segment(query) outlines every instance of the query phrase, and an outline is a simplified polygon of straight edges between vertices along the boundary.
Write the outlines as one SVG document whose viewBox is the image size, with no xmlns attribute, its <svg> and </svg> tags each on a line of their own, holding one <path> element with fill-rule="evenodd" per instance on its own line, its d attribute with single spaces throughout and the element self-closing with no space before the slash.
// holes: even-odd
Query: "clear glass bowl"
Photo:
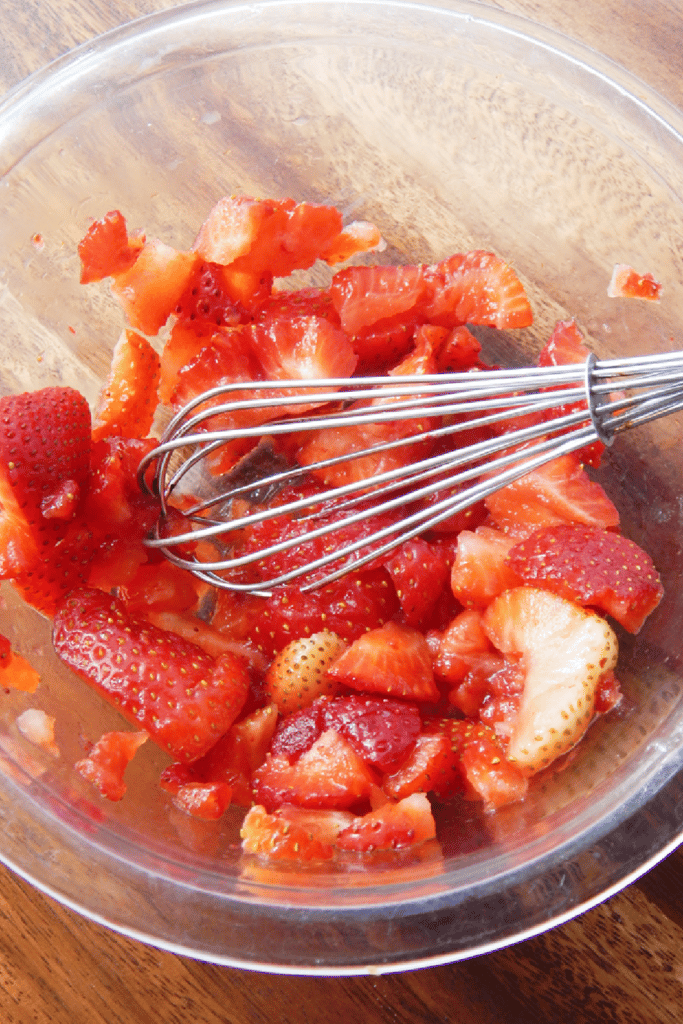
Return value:
<svg viewBox="0 0 683 1024">
<path fill-rule="evenodd" d="M 103 287 L 79 287 L 76 246 L 91 218 L 120 207 L 131 225 L 185 248 L 216 198 L 234 192 L 332 202 L 349 214 L 378 222 L 389 242 L 386 260 L 435 261 L 459 249 L 490 247 L 511 260 L 528 287 L 537 314 L 534 328 L 500 340 L 490 357 L 521 364 L 534 358 L 557 318 L 576 317 L 599 356 L 679 348 L 683 337 L 683 122 L 678 112 L 602 57 L 533 24 L 463 0 L 438 7 L 402 2 L 274 2 L 200 3 L 155 15 L 89 43 L 22 84 L 0 105 L 0 358 L 2 393 L 60 383 L 76 385 L 94 402 L 120 328 L 119 313 Z M 623 511 L 624 530 L 650 550 L 664 577 L 667 597 L 638 638 L 623 638 L 621 672 L 625 698 L 621 708 L 595 726 L 569 769 L 535 788 L 526 802 L 485 819 L 457 807 L 442 816 L 443 857 L 431 851 L 342 873 L 247 869 L 240 861 L 237 812 L 207 826 L 172 811 L 155 783 L 164 758 L 146 744 L 129 770 L 129 793 L 119 805 L 102 802 L 73 771 L 82 735 L 92 740 L 121 724 L 116 714 L 58 664 L 49 644 L 49 624 L 4 590 L 0 628 L 40 668 L 44 681 L 35 696 L 3 695 L 0 711 L 0 858 L 55 898 L 126 934 L 209 961 L 272 971 L 327 974 L 390 970 L 456 960 L 532 935 L 589 907 L 640 874 L 679 842 L 683 812 L 681 668 L 683 645 L 681 422 L 671 417 L 616 443 L 600 477 Z M 606 298 L 606 286 L 616 261 L 651 271 L 666 286 L 661 306 Z M 29 703 L 57 716 L 58 761 L 30 747 L 17 731 L 15 717 Z"/>
</svg>

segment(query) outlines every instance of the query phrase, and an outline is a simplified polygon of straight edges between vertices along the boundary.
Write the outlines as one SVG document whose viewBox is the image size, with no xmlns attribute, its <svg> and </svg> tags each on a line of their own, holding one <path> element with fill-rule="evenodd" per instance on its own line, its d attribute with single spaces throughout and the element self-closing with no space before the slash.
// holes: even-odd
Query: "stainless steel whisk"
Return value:
<svg viewBox="0 0 683 1024">
<path fill-rule="evenodd" d="M 619 432 L 683 409 L 683 351 L 605 361 L 590 356 L 584 364 L 424 375 L 229 383 L 198 395 L 172 419 L 156 447 L 140 464 L 140 485 L 160 500 L 161 513 L 155 536 L 146 543 L 213 586 L 269 596 L 277 585 L 300 581 L 301 591 L 320 587 L 377 558 L 556 457 L 576 451 L 598 440 L 609 446 Z M 174 496 L 186 488 L 193 494 L 209 474 L 199 472 L 206 457 L 234 439 L 258 438 L 411 419 L 415 433 L 308 465 L 276 467 L 264 455 L 263 445 L 226 476 L 212 479 L 208 494 L 181 505 L 187 529 L 164 536 Z M 416 440 L 440 442 L 438 453 L 365 479 L 326 489 L 323 494 L 269 506 L 268 497 L 305 476 L 345 462 L 415 444 Z M 228 537 L 243 527 L 286 514 L 303 521 L 305 533 L 245 554 Z M 250 565 L 318 538 L 328 538 L 324 555 L 258 582 L 243 573 Z M 561 408 L 569 410 L 458 447 L 457 434 Z M 213 429 L 212 419 L 258 410 L 261 420 L 272 408 L 273 420 L 256 426 Z M 224 549 L 219 560 L 203 562 L 183 552 L 188 544 L 208 538 Z M 363 536 L 349 542 L 333 543 L 343 525 L 363 525 Z M 231 517 L 231 502 L 245 497 L 254 503 L 251 513 Z M 391 521 L 368 531 L 372 518 L 392 512 Z M 429 504 L 415 505 L 443 491 L 448 493 Z M 425 429 L 424 421 L 436 418 L 440 425 Z M 399 508 L 408 510 L 398 522 L 393 515 Z M 300 413 L 303 402 L 309 407 L 305 417 Z M 153 466 L 153 481 L 148 483 L 149 467 Z M 285 416 L 289 406 L 296 415 Z"/>
</svg>

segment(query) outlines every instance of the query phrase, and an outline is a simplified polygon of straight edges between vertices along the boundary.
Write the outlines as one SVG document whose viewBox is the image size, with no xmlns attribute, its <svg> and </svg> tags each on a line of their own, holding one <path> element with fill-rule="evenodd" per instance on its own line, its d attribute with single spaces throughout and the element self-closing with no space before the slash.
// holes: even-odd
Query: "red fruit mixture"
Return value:
<svg viewBox="0 0 683 1024">
<path fill-rule="evenodd" d="M 109 800 L 125 796 L 124 770 L 147 738 L 170 757 L 159 784 L 176 809 L 210 821 L 232 804 L 248 809 L 241 830 L 245 854 L 286 861 L 328 861 L 421 845 L 436 838 L 434 804 L 475 800 L 487 812 L 524 798 L 530 780 L 578 742 L 594 718 L 618 703 L 617 638 L 607 616 L 636 633 L 662 597 L 661 583 L 649 556 L 619 532 L 619 513 L 600 485 L 590 479 L 577 455 L 558 458 L 434 529 L 368 561 L 337 581 L 304 593 L 299 585 L 276 585 L 269 599 L 222 590 L 209 596 L 207 585 L 156 555 L 144 542 L 160 511 L 136 480 L 140 460 L 154 445 L 153 428 L 159 402 L 176 409 L 215 383 L 375 373 L 404 374 L 485 370 L 471 324 L 509 330 L 531 324 L 531 310 L 520 280 L 510 266 L 491 252 L 458 253 L 430 266 L 351 265 L 332 274 L 329 288 L 282 290 L 274 281 L 321 260 L 331 265 L 382 245 L 378 230 L 363 221 L 344 226 L 336 209 L 313 204 L 234 197 L 219 200 L 186 252 L 130 231 L 118 210 L 92 223 L 79 246 L 83 284 L 108 278 L 127 318 L 93 417 L 80 394 L 64 387 L 0 399 L 0 578 L 10 580 L 27 602 L 54 619 L 54 647 L 60 658 L 129 720 L 132 731 L 105 733 L 75 768 Z M 323 553 L 322 542 L 307 537 L 308 524 L 284 515 L 243 531 L 235 540 L 244 553 L 291 538 L 290 549 L 252 564 L 250 579 L 267 580 Z M 399 422 L 305 433 L 276 449 L 273 456 L 300 466 L 404 435 Z M 294 496 L 374 474 L 433 451 L 433 441 L 418 441 L 301 479 Z M 588 353 L 575 322 L 559 323 L 538 359 L 541 365 L 583 361 Z M 37 675 L 2 637 L 0 674 L 6 686 L 35 690 Z M 278 412 L 264 408 L 217 420 L 226 426 L 266 425 Z M 211 473 L 225 473 L 250 447 L 234 443 L 212 458 Z M 365 526 L 346 527 L 343 542 L 363 541 Z M 594 466 L 603 451 L 597 442 L 581 453 Z M 289 414 L 301 415 L 316 402 L 313 392 Z M 211 562 L 217 552 L 208 542 L 196 555 Z M 446 479 L 442 492 L 424 501 L 434 504 L 453 489 Z"/>
</svg>

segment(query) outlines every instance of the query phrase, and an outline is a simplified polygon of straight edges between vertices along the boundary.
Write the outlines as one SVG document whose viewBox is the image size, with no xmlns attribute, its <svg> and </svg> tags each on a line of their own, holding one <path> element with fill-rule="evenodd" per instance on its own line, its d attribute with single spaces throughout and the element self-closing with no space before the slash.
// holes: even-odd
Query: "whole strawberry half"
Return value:
<svg viewBox="0 0 683 1024">
<path fill-rule="evenodd" d="M 249 688 L 248 672 L 240 661 L 228 652 L 215 660 L 192 643 L 150 624 L 141 616 L 130 615 L 121 601 L 95 589 L 83 588 L 73 592 L 57 609 L 54 622 L 53 641 L 56 652 L 65 663 L 119 710 L 132 724 L 147 731 L 152 739 L 178 761 L 191 763 L 206 753 L 229 728 L 243 707 Z"/>
</svg>

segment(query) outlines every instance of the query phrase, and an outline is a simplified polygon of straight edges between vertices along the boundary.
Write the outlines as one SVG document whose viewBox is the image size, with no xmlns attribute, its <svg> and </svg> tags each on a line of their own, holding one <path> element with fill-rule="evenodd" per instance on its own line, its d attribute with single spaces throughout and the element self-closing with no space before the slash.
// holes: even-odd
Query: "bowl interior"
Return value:
<svg viewBox="0 0 683 1024">
<path fill-rule="evenodd" d="M 682 324 L 683 153 L 680 116 L 604 60 L 537 27 L 476 4 L 456 1 L 440 8 L 410 3 L 197 3 L 142 21 L 83 48 L 27 82 L 0 106 L 0 327 L 1 394 L 59 383 L 76 386 L 94 403 L 122 323 L 105 286 L 80 287 L 76 245 L 91 219 L 118 207 L 131 225 L 184 249 L 217 197 L 234 192 L 335 203 L 349 217 L 376 221 L 388 242 L 385 261 L 433 262 L 461 249 L 491 248 L 512 262 L 529 290 L 537 318 L 533 328 L 510 335 L 481 334 L 491 360 L 521 365 L 534 359 L 558 319 L 576 318 L 597 356 L 632 355 L 681 348 Z M 126 932 L 208 959 L 278 970 L 349 971 L 455 959 L 519 937 L 575 911 L 639 870 L 676 840 L 680 825 L 669 804 L 651 808 L 676 783 L 683 716 L 680 698 L 683 625 L 680 417 L 670 417 L 618 439 L 597 476 L 622 511 L 624 531 L 648 549 L 662 573 L 667 596 L 638 637 L 623 637 L 619 673 L 625 696 L 621 707 L 594 726 L 571 766 L 536 786 L 525 803 L 485 818 L 463 804 L 442 812 L 442 849 L 341 873 L 250 869 L 240 861 L 238 812 L 215 824 L 200 824 L 172 810 L 155 784 L 167 760 L 147 743 L 126 776 L 130 789 L 121 804 L 104 805 L 72 769 L 84 742 L 122 724 L 117 715 L 59 665 L 50 648 L 49 625 L 4 588 L 0 629 L 42 671 L 42 687 L 30 698 L 6 693 L 0 707 L 0 857 L 62 900 Z M 665 283 L 660 306 L 606 297 L 613 264 L 630 263 Z M 55 715 L 59 760 L 31 748 L 16 730 L 15 718 L 29 703 Z M 626 844 L 622 831 L 646 809 L 658 837 Z M 568 883 L 557 884 L 558 869 L 574 864 Z M 316 269 L 304 281 L 322 284 L 326 274 Z"/>
</svg>

